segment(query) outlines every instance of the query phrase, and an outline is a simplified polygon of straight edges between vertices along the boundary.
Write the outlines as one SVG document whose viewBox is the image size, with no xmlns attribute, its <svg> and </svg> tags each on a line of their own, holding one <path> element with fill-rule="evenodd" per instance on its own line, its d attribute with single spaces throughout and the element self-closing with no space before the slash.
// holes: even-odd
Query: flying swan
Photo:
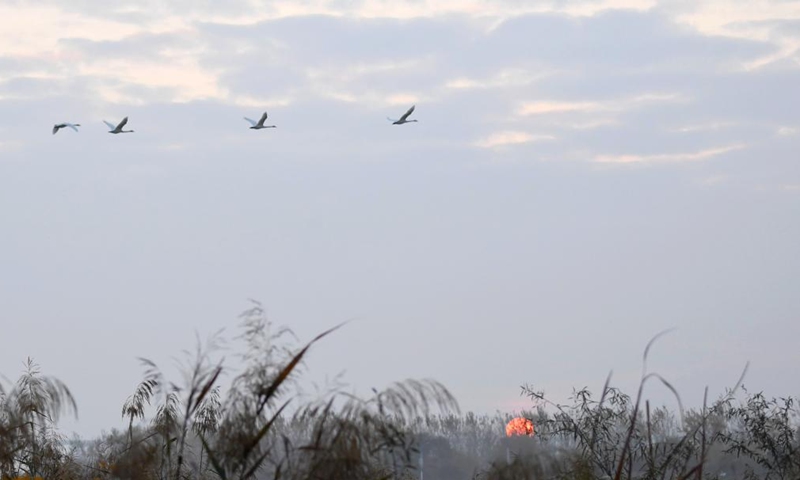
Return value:
<svg viewBox="0 0 800 480">
<path fill-rule="evenodd" d="M 77 132 L 79 132 L 78 131 L 77 127 L 82 126 L 79 124 L 66 123 L 62 123 L 54 125 L 52 132 L 54 136 L 59 130 L 63 128 L 68 127 L 72 129 Z"/>
<path fill-rule="evenodd" d="M 415 108 L 415 105 L 411 105 L 413 106 L 404 114 L 397 120 L 392 119 L 387 117 L 389 121 L 393 122 L 394 125 L 399 125 L 412 122 L 417 122 L 417 120 L 416 119 L 412 120 L 407 120 L 407 118 L 411 115 Z"/>
<path fill-rule="evenodd" d="M 267 128 L 277 128 L 276 125 L 269 125 L 265 126 L 264 123 L 268 116 L 267 112 L 264 112 L 258 122 L 255 121 L 247 117 L 244 117 L 245 120 L 248 121 L 251 125 L 250 129 L 255 129 L 255 130 Z"/>
<path fill-rule="evenodd" d="M 108 127 L 111 130 L 107 133 L 115 134 L 124 133 L 133 133 L 133 130 L 121 130 L 126 125 L 128 121 L 127 115 L 119 124 L 115 126 L 109 122 L 104 120 L 103 121 Z"/>
</svg>

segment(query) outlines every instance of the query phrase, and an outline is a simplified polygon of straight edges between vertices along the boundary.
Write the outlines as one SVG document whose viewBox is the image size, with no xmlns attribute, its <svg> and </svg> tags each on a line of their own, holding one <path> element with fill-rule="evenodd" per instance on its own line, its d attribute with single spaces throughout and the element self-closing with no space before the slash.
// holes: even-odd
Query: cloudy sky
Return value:
<svg viewBox="0 0 800 480">
<path fill-rule="evenodd" d="M 80 407 L 81 420 L 68 426 L 87 436 L 121 424 L 120 406 L 140 378 L 139 355 L 167 364 L 195 339 L 225 327 L 231 334 L 249 297 L 263 301 L 273 321 L 290 326 L 303 340 L 341 321 L 352 320 L 310 356 L 309 379 L 319 383 L 341 372 L 357 392 L 409 377 L 433 377 L 449 387 L 468 411 L 491 412 L 528 406 L 518 395 L 520 383 L 533 383 L 559 399 L 576 387 L 600 388 L 609 370 L 624 388 L 636 383 L 642 349 L 650 337 L 665 328 L 678 327 L 656 347 L 649 365 L 673 381 L 689 404 L 698 401 L 706 384 L 714 396 L 735 381 L 746 361 L 753 362 L 745 385 L 772 395 L 794 394 L 800 330 L 800 112 L 800 2 L 783 0 L 415 0 L 315 0 L 202 2 L 144 0 L 129 8 L 108 1 L 80 0 L 69 2 L 0 1 L 0 373 L 14 379 L 29 355 L 71 387 Z M 250 131 L 242 118 L 266 111 L 278 129 Z M 128 115 L 134 135 L 108 135 L 102 119 L 116 122 Z M 413 103 L 419 123 L 393 127 L 385 118 L 402 114 Z M 81 122 L 81 132 L 49 133 L 54 122 Z M 652 398 L 666 398 L 654 384 Z"/>
</svg>

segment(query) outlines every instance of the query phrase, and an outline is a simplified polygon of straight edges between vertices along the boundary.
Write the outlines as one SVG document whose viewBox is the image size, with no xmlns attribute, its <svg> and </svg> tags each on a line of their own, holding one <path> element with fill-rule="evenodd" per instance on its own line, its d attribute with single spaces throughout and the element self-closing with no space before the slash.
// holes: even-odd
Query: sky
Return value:
<svg viewBox="0 0 800 480">
<path fill-rule="evenodd" d="M 647 367 L 668 377 L 688 405 L 697 405 L 707 385 L 712 398 L 733 385 L 748 360 L 747 388 L 773 395 L 796 395 L 796 370 L 800 357 L 800 222 L 800 2 L 780 0 L 423 0 L 411 1 L 345 0 L 192 2 L 144 0 L 131 7 L 93 0 L 24 2 L 0 0 L 0 374 L 13 381 L 28 355 L 70 387 L 79 405 L 79 419 L 62 425 L 87 437 L 123 424 L 120 407 L 141 378 L 140 356 L 166 366 L 201 337 L 222 329 L 232 335 L 249 298 L 260 300 L 274 323 L 291 327 L 301 342 L 342 321 L 348 324 L 316 346 L 307 363 L 307 381 L 322 384 L 338 375 L 357 393 L 408 378 L 434 378 L 449 388 L 465 410 L 488 413 L 530 407 L 519 386 L 530 383 L 557 400 L 566 400 L 574 387 L 599 391 L 610 370 L 614 384 L 630 390 L 638 383 L 643 347 L 660 330 L 676 328 L 653 348 Z M 266 109 L 275 129 L 252 131 L 242 117 L 257 118 Z M 102 120 L 117 122 L 127 115 L 133 134 L 109 135 Z M 416 124 L 389 124 L 414 103 Z M 652 383 L 646 394 L 669 405 L 667 389 Z M 58 122 L 81 123 L 80 132 L 50 130 Z"/>
</svg>

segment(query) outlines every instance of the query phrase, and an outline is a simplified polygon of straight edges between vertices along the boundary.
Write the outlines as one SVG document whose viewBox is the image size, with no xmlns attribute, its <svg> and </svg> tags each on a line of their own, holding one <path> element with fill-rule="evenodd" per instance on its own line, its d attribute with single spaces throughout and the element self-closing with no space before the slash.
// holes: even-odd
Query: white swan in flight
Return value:
<svg viewBox="0 0 800 480">
<path fill-rule="evenodd" d="M 417 120 L 416 119 L 412 120 L 407 120 L 407 118 L 411 115 L 415 108 L 415 105 L 411 105 L 413 106 L 404 114 L 397 120 L 392 119 L 387 117 L 389 121 L 392 121 L 394 125 L 399 125 L 412 122 L 417 122 Z"/>
<path fill-rule="evenodd" d="M 134 133 L 134 130 L 122 130 L 128 121 L 127 115 L 119 124 L 115 126 L 109 122 L 104 120 L 103 121 L 109 128 L 111 130 L 107 133 L 115 134 L 124 133 Z"/>
<path fill-rule="evenodd" d="M 277 128 L 276 125 L 269 125 L 265 126 L 264 123 L 268 116 L 266 110 L 262 115 L 258 122 L 255 121 L 247 117 L 243 118 L 251 124 L 250 129 L 254 129 L 259 130 L 257 129 L 272 128 Z"/>
<path fill-rule="evenodd" d="M 52 132 L 55 135 L 59 130 L 63 128 L 68 127 L 72 129 L 77 132 L 79 132 L 78 131 L 77 127 L 82 126 L 79 124 L 65 123 L 62 123 L 54 125 Z"/>
</svg>

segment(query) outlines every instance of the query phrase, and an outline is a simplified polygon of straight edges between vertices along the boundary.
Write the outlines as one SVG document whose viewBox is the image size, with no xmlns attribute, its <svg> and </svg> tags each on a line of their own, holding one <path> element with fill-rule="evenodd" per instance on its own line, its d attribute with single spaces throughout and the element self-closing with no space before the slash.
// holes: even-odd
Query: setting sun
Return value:
<svg viewBox="0 0 800 480">
<path fill-rule="evenodd" d="M 533 436 L 534 432 L 534 427 L 532 421 L 528 419 L 520 417 L 518 417 L 511 420 L 506 426 L 506 434 L 508 437 L 515 436 Z"/>
</svg>

